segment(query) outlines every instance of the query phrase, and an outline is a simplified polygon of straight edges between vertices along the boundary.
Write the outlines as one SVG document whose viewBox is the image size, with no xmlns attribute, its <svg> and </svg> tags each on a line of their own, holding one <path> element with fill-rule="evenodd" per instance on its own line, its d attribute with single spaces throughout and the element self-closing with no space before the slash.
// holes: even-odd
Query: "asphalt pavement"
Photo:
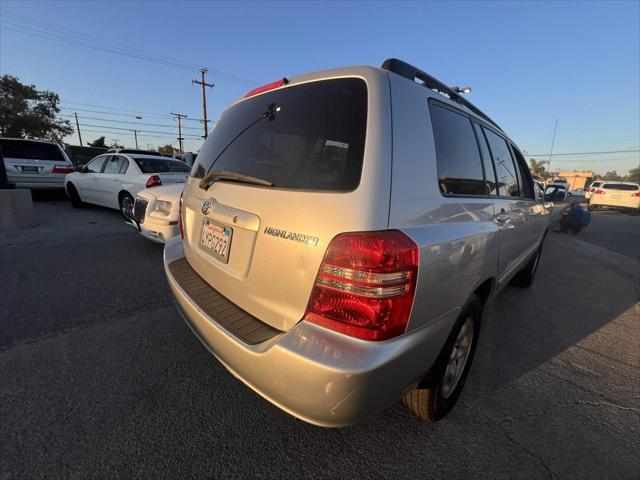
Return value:
<svg viewBox="0 0 640 480">
<path fill-rule="evenodd" d="M 323 429 L 303 423 L 267 403 L 227 372 L 200 344 L 176 312 L 162 270 L 162 246 L 148 242 L 122 221 L 118 212 L 96 207 L 75 211 L 67 201 L 48 196 L 35 202 L 36 228 L 0 235 L 0 478 L 70 477 L 257 478 L 636 478 L 640 477 L 640 258 L 639 251 L 640 216 L 595 212 L 591 225 L 579 235 L 549 234 L 536 281 L 530 289 L 507 288 L 486 308 L 476 360 L 458 405 L 446 419 L 433 425 L 419 422 L 399 403 L 354 426 L 342 429 Z"/>
</svg>

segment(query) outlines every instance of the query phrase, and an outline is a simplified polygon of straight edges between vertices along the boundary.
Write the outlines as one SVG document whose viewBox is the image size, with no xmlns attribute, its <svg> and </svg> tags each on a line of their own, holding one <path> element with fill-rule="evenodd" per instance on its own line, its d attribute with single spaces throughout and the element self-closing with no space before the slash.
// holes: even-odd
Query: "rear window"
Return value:
<svg viewBox="0 0 640 480">
<path fill-rule="evenodd" d="M 12 140 L 1 139 L 0 144 L 2 147 L 3 156 L 9 158 L 13 158 L 37 160 L 66 161 L 58 147 L 54 144 L 37 142 Z"/>
<path fill-rule="evenodd" d="M 202 178 L 211 170 L 230 171 L 270 181 L 277 188 L 348 191 L 356 188 L 360 182 L 365 141 L 367 110 L 367 92 L 365 81 L 354 78 L 319 81 L 290 87 L 263 94 L 241 102 L 224 112 L 211 135 L 198 154 L 194 177 Z"/>
<path fill-rule="evenodd" d="M 142 172 L 143 173 L 158 173 L 175 172 L 186 173 L 190 172 L 190 168 L 185 164 L 183 162 L 169 159 L 150 158 L 133 157 L 136 163 Z"/>
<path fill-rule="evenodd" d="M 607 189 L 614 190 L 631 191 L 635 191 L 639 189 L 639 185 L 627 184 L 620 184 L 610 183 L 608 184 L 604 184 L 602 188 Z"/>
</svg>

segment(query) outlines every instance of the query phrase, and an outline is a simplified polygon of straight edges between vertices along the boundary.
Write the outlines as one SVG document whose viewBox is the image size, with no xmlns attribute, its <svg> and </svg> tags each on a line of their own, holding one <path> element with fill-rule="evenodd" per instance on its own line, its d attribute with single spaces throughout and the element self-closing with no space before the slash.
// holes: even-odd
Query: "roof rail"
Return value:
<svg viewBox="0 0 640 480">
<path fill-rule="evenodd" d="M 456 92 L 446 85 L 423 71 L 401 60 L 395 58 L 391 58 L 384 61 L 381 68 L 388 70 L 413 81 L 419 80 L 425 87 L 445 95 L 457 103 L 464 106 L 469 110 L 482 118 L 500 130 L 503 131 L 492 119 L 470 102 L 462 97 Z"/>
</svg>

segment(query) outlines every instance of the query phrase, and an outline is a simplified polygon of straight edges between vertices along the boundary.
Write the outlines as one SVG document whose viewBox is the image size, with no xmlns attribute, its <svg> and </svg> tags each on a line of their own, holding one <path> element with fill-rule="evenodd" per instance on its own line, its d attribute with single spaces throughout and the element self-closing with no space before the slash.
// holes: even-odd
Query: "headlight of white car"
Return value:
<svg viewBox="0 0 640 480">
<path fill-rule="evenodd" d="M 173 204 L 169 201 L 158 200 L 156 204 L 156 211 L 163 215 L 167 216 L 171 213 L 172 205 Z"/>
</svg>

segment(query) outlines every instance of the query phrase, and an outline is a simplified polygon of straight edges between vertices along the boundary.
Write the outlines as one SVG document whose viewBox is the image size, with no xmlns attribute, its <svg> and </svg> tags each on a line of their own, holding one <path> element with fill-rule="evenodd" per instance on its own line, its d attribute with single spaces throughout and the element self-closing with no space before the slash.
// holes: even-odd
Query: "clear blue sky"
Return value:
<svg viewBox="0 0 640 480">
<path fill-rule="evenodd" d="M 495 118 L 521 148 L 532 154 L 549 152 L 555 119 L 559 121 L 554 153 L 640 149 L 640 2 L 464 2 L 458 3 L 392 2 L 243 3 L 183 2 L 88 2 L 22 1 L 0 0 L 0 13 L 19 15 L 68 30 L 93 35 L 94 39 L 120 43 L 248 79 L 248 83 L 213 71 L 207 78 L 217 85 L 208 92 L 209 118 L 216 118 L 230 101 L 255 86 L 283 77 L 331 67 L 359 64 L 380 65 L 385 58 L 394 56 L 413 63 L 450 85 L 471 85 L 470 100 Z M 200 89 L 190 83 L 198 71 L 190 71 L 22 33 L 34 29 L 6 16 L 0 17 L 0 73 L 11 73 L 27 83 L 58 92 L 65 107 L 100 110 L 80 103 L 144 112 L 141 122 L 171 125 L 170 112 L 181 112 L 198 119 L 201 115 Z M 554 158 L 551 166 L 623 173 L 640 163 L 639 153 L 626 153 Z M 78 110 L 82 123 L 173 132 L 170 128 L 85 120 L 87 116 L 134 122 L 133 117 L 91 113 Z M 130 132 L 102 129 L 107 138 L 117 138 L 129 146 L 134 142 Z M 167 133 L 165 139 L 140 136 L 141 145 L 175 143 L 175 134 Z M 86 127 L 85 140 L 99 136 L 100 127 Z M 200 142 L 189 139 L 186 147 L 197 150 Z M 197 128 L 199 123 L 188 121 L 184 125 Z"/>
</svg>

